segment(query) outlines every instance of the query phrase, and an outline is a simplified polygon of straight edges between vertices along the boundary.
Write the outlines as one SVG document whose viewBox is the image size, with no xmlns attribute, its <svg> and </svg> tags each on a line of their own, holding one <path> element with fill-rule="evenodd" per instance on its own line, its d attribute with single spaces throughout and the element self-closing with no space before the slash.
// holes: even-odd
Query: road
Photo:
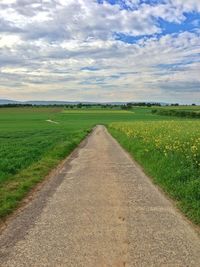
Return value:
<svg viewBox="0 0 200 267">
<path fill-rule="evenodd" d="M 33 267 L 51 266 L 82 267 L 96 267 L 167 266 L 173 267 L 200 266 L 200 240 L 199 236 L 190 223 L 186 220 L 166 197 L 151 181 L 138 166 L 110 135 L 103 126 L 97 126 L 81 147 L 67 159 L 60 170 L 55 173 L 40 191 L 36 192 L 33 200 L 13 219 L 9 222 L 7 227 L 3 232 L 0 239 L 0 266 L 5 267 Z"/>
</svg>

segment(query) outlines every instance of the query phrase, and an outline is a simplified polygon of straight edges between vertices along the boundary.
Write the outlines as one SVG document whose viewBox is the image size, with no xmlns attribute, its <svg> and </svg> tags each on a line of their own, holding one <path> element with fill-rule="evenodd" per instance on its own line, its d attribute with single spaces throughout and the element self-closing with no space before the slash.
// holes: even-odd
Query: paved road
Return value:
<svg viewBox="0 0 200 267">
<path fill-rule="evenodd" d="M 96 267 L 167 266 L 173 267 L 200 266 L 200 239 L 189 223 L 185 220 L 160 191 L 156 188 L 118 144 L 108 133 L 103 126 L 98 126 L 78 151 L 66 161 L 63 167 L 43 188 L 21 213 L 11 222 L 3 233 L 0 240 L 1 247 L 0 267 L 24 267 L 60 266 L 73 267 Z"/>
</svg>

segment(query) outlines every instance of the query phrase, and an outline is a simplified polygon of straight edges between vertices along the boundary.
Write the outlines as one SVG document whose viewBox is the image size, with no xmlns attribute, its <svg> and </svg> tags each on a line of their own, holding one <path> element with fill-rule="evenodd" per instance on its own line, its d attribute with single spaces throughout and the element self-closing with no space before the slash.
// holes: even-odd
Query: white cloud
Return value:
<svg viewBox="0 0 200 267">
<path fill-rule="evenodd" d="M 169 22 L 181 23 L 185 20 L 184 11 L 191 11 L 198 10 L 199 6 L 198 1 L 185 1 L 177 0 L 153 5 L 145 4 L 139 5 L 139 1 L 126 0 L 126 4 L 130 7 L 134 6 L 133 10 L 126 10 L 117 5 L 111 5 L 105 1 L 100 6 L 95 0 L 70 0 L 66 1 L 60 0 L 19 0 L 17 1 L 2 1 L 0 13 L 2 24 L 0 22 L 0 87 L 1 97 L 34 98 L 38 95 L 44 98 L 59 99 L 65 98 L 71 100 L 79 99 L 94 100 L 131 100 L 142 100 L 147 97 L 151 100 L 158 100 L 162 94 L 166 95 L 165 100 L 172 98 L 174 89 L 174 97 L 184 99 L 184 95 L 188 97 L 188 93 L 197 95 L 200 82 L 199 72 L 200 36 L 199 32 L 181 32 L 176 34 L 156 35 L 162 32 L 157 19 L 161 18 Z M 134 43 L 130 44 L 115 39 L 115 32 L 127 35 L 138 36 L 147 35 Z"/>
<path fill-rule="evenodd" d="M 115 32 L 120 32 L 126 34 L 137 36 L 138 35 L 150 35 L 161 31 L 154 19 L 158 17 L 172 21 L 179 21 L 183 15 L 166 5 L 151 6 L 147 5 L 142 5 L 141 8 L 132 11 L 121 9 L 119 5 L 111 5 L 105 2 L 106 3 L 100 5 L 96 2 L 92 0 L 65 1 L 59 3 L 54 1 L 44 3 L 37 0 L 27 1 L 23 0 L 19 0 L 7 9 L 2 9 L 0 12 L 1 17 L 11 22 L 15 17 L 15 26 L 21 28 L 25 39 L 34 39 L 45 38 L 50 40 L 63 39 L 79 39 L 84 40 L 88 38 L 99 38 L 104 40 L 111 38 Z"/>
<path fill-rule="evenodd" d="M 180 8 L 185 12 L 189 12 L 194 11 L 199 12 L 200 10 L 200 1 L 198 0 L 170 0 L 170 4 L 176 7 L 176 8 Z"/>
<path fill-rule="evenodd" d="M 3 33 L 5 34 L 2 33 L 0 36 L 0 48 L 3 47 L 10 47 L 10 48 L 14 46 L 16 46 L 16 45 L 21 43 L 21 40 L 19 36 L 15 34 L 7 34 Z"/>
</svg>

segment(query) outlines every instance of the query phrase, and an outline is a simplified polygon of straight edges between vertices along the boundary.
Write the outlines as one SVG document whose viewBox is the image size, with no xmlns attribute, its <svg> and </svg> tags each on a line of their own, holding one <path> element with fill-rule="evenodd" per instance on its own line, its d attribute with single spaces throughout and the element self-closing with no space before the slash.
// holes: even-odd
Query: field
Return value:
<svg viewBox="0 0 200 267">
<path fill-rule="evenodd" d="M 200 121 L 192 121 L 187 120 L 183 121 L 172 121 L 150 122 L 118 123 L 114 123 L 110 124 L 109 128 L 114 137 L 123 145 L 144 168 L 148 174 L 152 177 L 157 184 L 161 185 L 163 189 L 169 193 L 177 202 L 179 207 L 195 222 L 198 224 L 200 223 L 200 145 Z"/>
<path fill-rule="evenodd" d="M 54 167 L 73 150 L 88 133 L 97 123 L 103 124 L 107 124 L 114 121 L 129 121 L 135 119 L 150 119 L 154 117 L 151 113 L 144 110 L 135 111 L 136 113 L 117 110 L 113 111 L 105 110 L 64 110 L 60 108 L 1 108 L 0 111 L 0 197 L 0 217 L 3 218 L 13 210 L 17 206 L 20 201 L 34 185 L 43 179 L 49 172 Z M 53 121 L 58 123 L 50 122 Z"/>
<path fill-rule="evenodd" d="M 147 108 L 135 108 L 130 111 L 99 109 L 70 110 L 61 108 L 0 108 L 0 115 L 0 218 L 4 218 L 16 208 L 22 199 L 36 183 L 40 182 L 58 163 L 70 153 L 91 130 L 97 124 L 102 124 L 107 125 L 110 131 L 117 139 L 141 164 L 147 173 L 151 175 L 158 184 L 159 184 L 177 200 L 180 206 L 192 220 L 199 224 L 200 220 L 200 209 L 199 205 L 200 201 L 199 188 L 199 132 L 200 128 L 198 120 L 190 121 L 186 119 L 180 119 L 173 117 L 161 116 L 151 113 L 151 109 Z"/>
</svg>

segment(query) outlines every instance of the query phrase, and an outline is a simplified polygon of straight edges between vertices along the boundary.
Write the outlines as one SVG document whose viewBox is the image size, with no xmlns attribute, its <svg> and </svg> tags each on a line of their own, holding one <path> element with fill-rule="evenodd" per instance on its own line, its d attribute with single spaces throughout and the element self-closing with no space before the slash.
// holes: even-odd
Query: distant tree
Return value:
<svg viewBox="0 0 200 267">
<path fill-rule="evenodd" d="M 177 103 L 173 104 L 170 105 L 172 106 L 179 106 L 179 104 Z"/>
<path fill-rule="evenodd" d="M 127 109 L 131 109 L 133 105 L 133 103 L 128 103 L 126 104 L 127 108 Z"/>
<path fill-rule="evenodd" d="M 127 105 L 122 105 L 121 108 L 123 110 L 127 110 Z"/>
<path fill-rule="evenodd" d="M 83 106 L 82 102 L 81 104 L 80 102 L 78 105 L 77 103 L 77 108 L 82 108 Z"/>
</svg>

